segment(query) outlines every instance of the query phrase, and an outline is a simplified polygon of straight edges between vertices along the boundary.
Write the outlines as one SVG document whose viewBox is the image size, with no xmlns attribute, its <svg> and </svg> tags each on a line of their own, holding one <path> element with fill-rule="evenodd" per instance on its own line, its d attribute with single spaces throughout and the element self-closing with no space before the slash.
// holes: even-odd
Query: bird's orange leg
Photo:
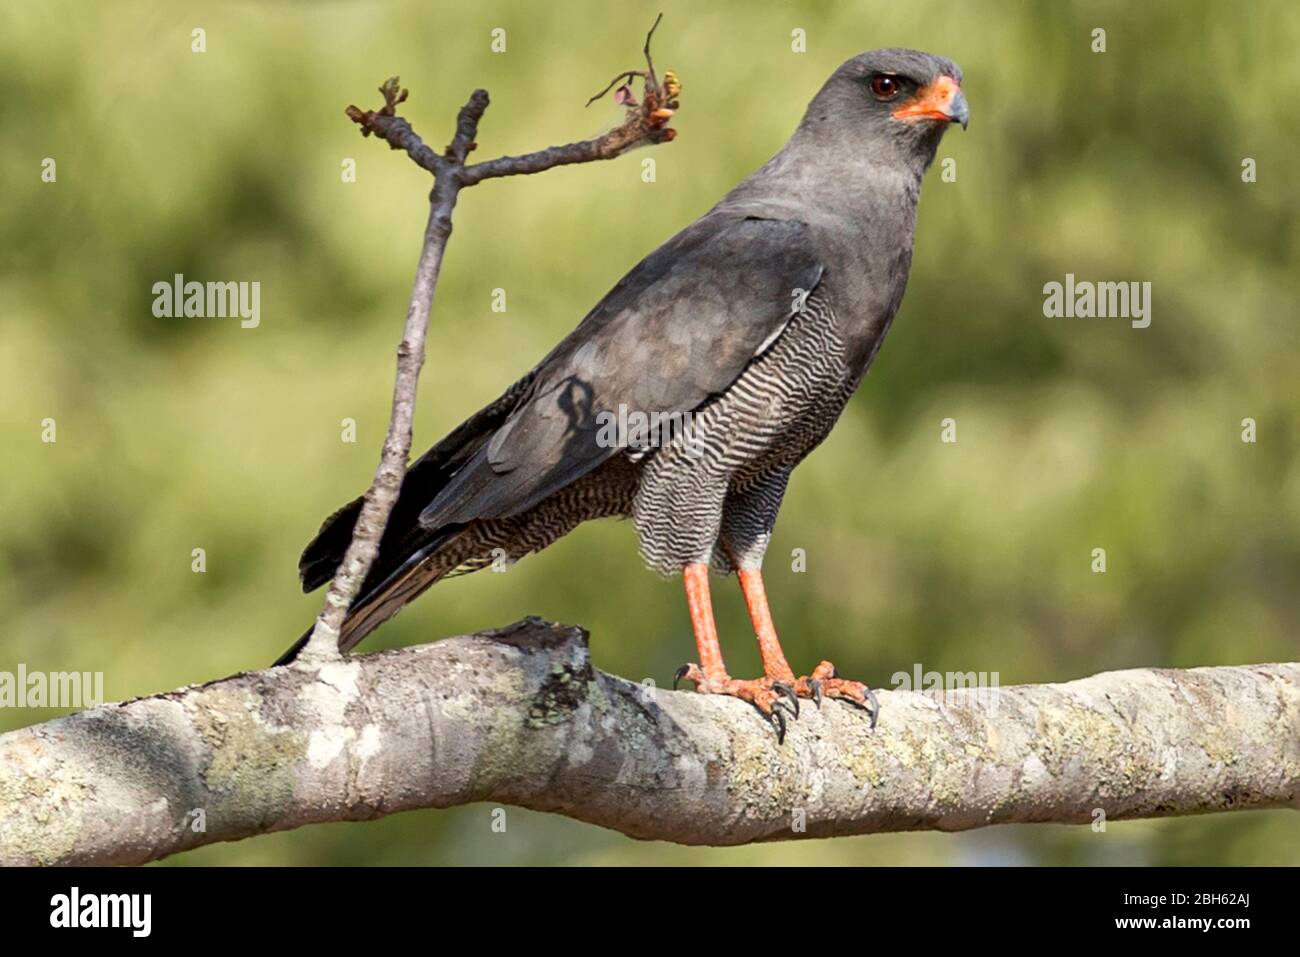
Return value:
<svg viewBox="0 0 1300 957">
<path fill-rule="evenodd" d="M 820 707 L 822 696 L 843 698 L 868 709 L 871 713 L 874 728 L 880 707 L 874 695 L 867 686 L 859 682 L 838 678 L 833 663 L 823 660 L 809 676 L 796 678 L 780 646 L 768 603 L 760 569 L 739 569 L 738 576 L 749 614 L 754 628 L 767 678 L 793 688 L 796 695 L 814 699 Z"/>
<path fill-rule="evenodd" d="M 682 571 L 693 634 L 696 640 L 700 667 L 706 680 L 724 681 L 729 679 L 721 651 L 711 601 L 711 594 L 708 578 L 708 566 L 702 562 L 688 566 Z"/>
<path fill-rule="evenodd" d="M 766 676 L 790 684 L 794 684 L 795 676 L 780 646 L 767 600 L 760 570 L 756 569 L 741 569 L 737 574 L 758 643 Z"/>
<path fill-rule="evenodd" d="M 750 702 L 773 723 L 777 730 L 779 739 L 783 739 L 785 731 L 785 715 L 782 709 L 787 701 L 792 703 L 792 711 L 797 717 L 797 699 L 792 688 L 770 676 L 761 679 L 745 680 L 731 678 L 727 673 L 721 652 L 713 613 L 708 579 L 709 569 L 707 563 L 692 563 L 683 568 L 683 576 L 692 626 L 697 645 L 699 663 L 682 665 L 674 680 L 674 688 L 682 678 L 693 681 L 698 692 L 730 695 Z"/>
</svg>

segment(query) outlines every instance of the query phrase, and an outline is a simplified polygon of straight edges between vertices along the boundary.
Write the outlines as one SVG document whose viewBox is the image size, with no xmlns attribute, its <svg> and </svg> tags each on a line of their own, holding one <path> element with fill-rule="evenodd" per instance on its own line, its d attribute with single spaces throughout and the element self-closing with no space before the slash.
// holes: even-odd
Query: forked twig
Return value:
<svg viewBox="0 0 1300 957">
<path fill-rule="evenodd" d="M 491 178 L 540 172 L 556 166 L 611 159 L 637 146 L 671 141 L 677 132 L 666 125 L 676 109 L 680 85 L 669 71 L 661 88 L 650 57 L 650 42 L 663 14 L 659 14 L 647 35 L 644 49 L 647 70 L 622 72 L 598 97 L 608 92 L 621 79 L 642 76 L 645 88 L 641 103 L 631 103 L 623 124 L 597 137 L 518 156 L 505 156 L 468 166 L 467 157 L 476 147 L 477 128 L 490 102 L 486 90 L 476 90 L 458 113 L 454 137 L 441 154 L 426 145 L 396 109 L 409 96 L 395 75 L 379 87 L 385 105 L 368 112 L 350 104 L 345 111 L 364 135 L 381 137 L 394 149 L 404 150 L 417 164 L 434 175 L 429 217 L 401 342 L 399 346 L 391 418 L 380 461 L 352 533 L 351 541 L 335 574 L 309 640 L 297 660 L 313 664 L 339 657 L 339 637 L 349 609 L 359 594 L 376 559 L 387 523 L 399 496 L 411 448 L 413 419 L 419 374 L 424 358 L 429 317 L 459 190 Z"/>
</svg>

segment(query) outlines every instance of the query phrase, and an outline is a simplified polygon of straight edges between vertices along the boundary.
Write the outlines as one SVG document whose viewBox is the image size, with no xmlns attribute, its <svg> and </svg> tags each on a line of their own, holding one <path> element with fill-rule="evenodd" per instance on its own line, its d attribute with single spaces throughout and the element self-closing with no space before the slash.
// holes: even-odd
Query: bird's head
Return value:
<svg viewBox="0 0 1300 957">
<path fill-rule="evenodd" d="M 898 48 L 869 51 L 850 59 L 837 69 L 810 104 L 802 126 L 824 138 L 830 133 L 837 143 L 846 143 L 881 160 L 919 161 L 922 168 L 928 166 L 947 126 L 959 122 L 964 130 L 969 120 L 969 107 L 961 88 L 962 70 L 949 59 L 919 51 Z"/>
</svg>

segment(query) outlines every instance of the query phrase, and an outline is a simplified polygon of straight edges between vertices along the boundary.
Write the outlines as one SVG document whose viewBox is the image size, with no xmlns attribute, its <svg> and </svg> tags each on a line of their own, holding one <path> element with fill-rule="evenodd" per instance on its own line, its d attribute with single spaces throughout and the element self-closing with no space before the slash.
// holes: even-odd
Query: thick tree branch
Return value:
<svg viewBox="0 0 1300 957">
<path fill-rule="evenodd" d="M 460 190 L 491 178 L 540 172 L 556 166 L 613 158 L 638 145 L 672 141 L 676 132 L 665 125 L 676 109 L 680 86 L 670 73 L 660 85 L 650 58 L 650 41 L 661 15 L 647 35 L 644 51 L 647 63 L 642 101 L 638 104 L 630 94 L 619 100 L 629 106 L 624 124 L 594 139 L 540 150 L 523 156 L 508 156 L 466 166 L 468 154 L 475 149 L 478 126 L 490 102 L 486 90 L 476 90 L 458 113 L 454 137 L 442 155 L 429 148 L 396 109 L 409 95 L 395 76 L 379 87 L 385 104 L 372 112 L 349 106 L 346 112 L 366 136 L 375 135 L 387 141 L 392 149 L 404 151 L 435 178 L 428 219 L 402 339 L 399 345 L 391 417 L 379 464 L 367 492 L 348 547 L 327 592 L 323 607 L 300 658 L 310 663 L 338 659 L 340 632 L 348 611 L 359 594 L 378 553 L 387 523 L 398 498 L 410 455 L 419 374 L 424 361 L 428 322 L 445 249 L 452 230 L 452 217 Z"/>
<path fill-rule="evenodd" d="M 881 692 L 882 716 L 875 732 L 862 712 L 838 702 L 805 706 L 783 746 L 753 708 L 735 699 L 648 688 L 592 669 L 583 632 L 533 619 L 504 630 L 307 666 L 277 668 L 92 710 L 0 736 L 0 864 L 140 863 L 196 846 L 319 822 L 368 819 L 407 809 L 490 802 L 556 812 L 640 837 L 694 844 L 723 844 L 913 829 L 958 830 L 1005 822 L 1092 823 L 1102 811 L 1107 820 L 1300 805 L 1300 664 L 1113 672 L 1067 683 L 957 693 Z"/>
</svg>

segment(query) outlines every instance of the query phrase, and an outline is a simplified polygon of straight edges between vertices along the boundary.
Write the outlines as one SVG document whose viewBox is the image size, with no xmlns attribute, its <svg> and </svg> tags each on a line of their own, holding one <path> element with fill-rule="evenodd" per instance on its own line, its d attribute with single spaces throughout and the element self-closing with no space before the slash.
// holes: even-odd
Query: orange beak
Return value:
<svg viewBox="0 0 1300 957">
<path fill-rule="evenodd" d="M 920 89 L 912 98 L 891 114 L 894 118 L 902 120 L 925 120 L 960 123 L 963 129 L 967 128 L 969 117 L 969 106 L 957 82 L 947 75 L 940 75 L 934 81 Z"/>
</svg>

